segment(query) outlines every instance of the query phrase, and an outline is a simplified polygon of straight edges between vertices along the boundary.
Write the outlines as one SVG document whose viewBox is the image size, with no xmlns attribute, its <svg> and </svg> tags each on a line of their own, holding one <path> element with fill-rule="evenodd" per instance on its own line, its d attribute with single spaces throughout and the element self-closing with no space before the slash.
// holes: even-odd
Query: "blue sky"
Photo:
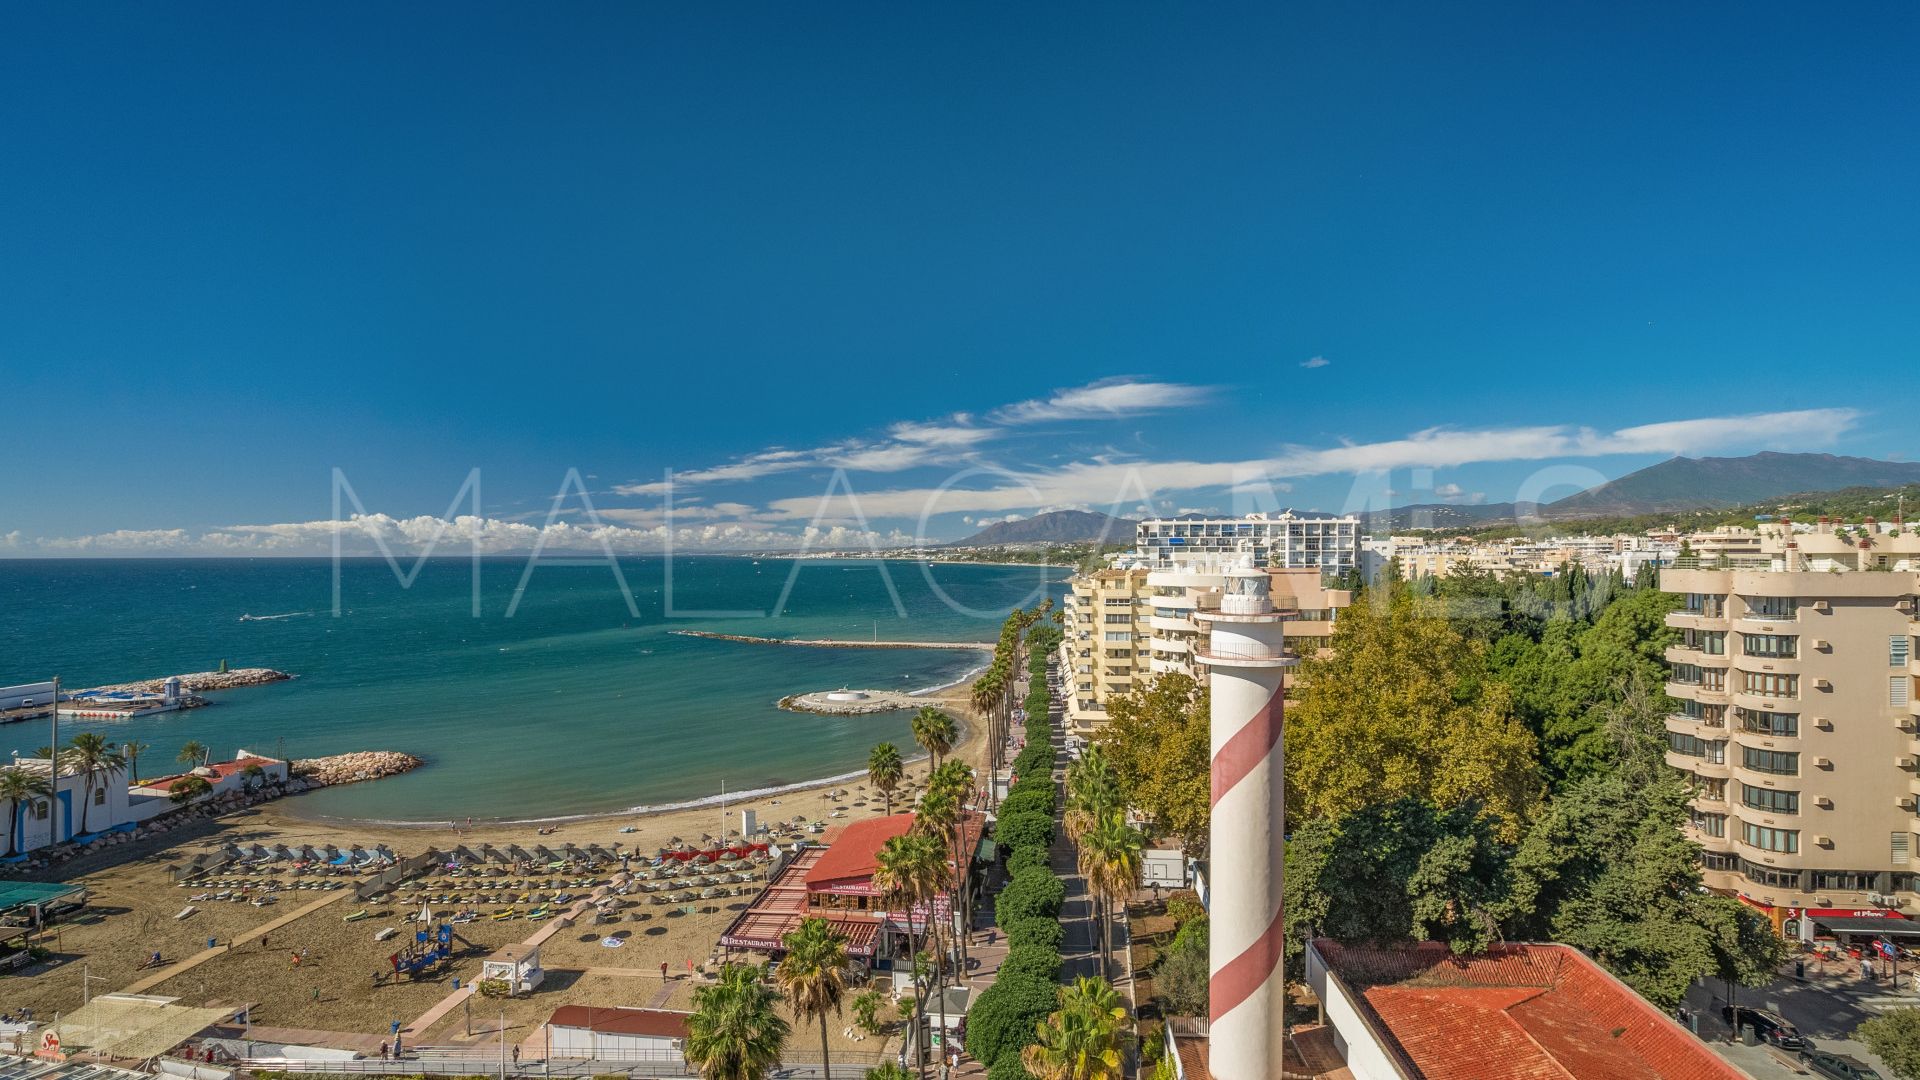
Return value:
<svg viewBox="0 0 1920 1080">
<path fill-rule="evenodd" d="M 662 475 L 673 468 L 686 543 L 766 544 L 816 523 L 826 538 L 915 532 L 957 537 L 981 521 L 1058 506 L 1246 509 L 1268 501 L 1332 510 L 1366 498 L 1510 499 L 1519 490 L 1618 475 L 1671 455 L 1814 449 L 1886 457 L 1909 454 L 1920 287 L 1920 143 L 1909 57 L 1920 9 L 1887 3 L 1833 12 L 1792 4 L 1418 5 L 724 5 L 147 5 L 13 4 L 0 14 L 0 382 L 14 434 L 0 449 L 0 553 L 307 551 L 331 514 L 334 468 L 402 540 L 439 515 L 474 467 L 501 544 L 540 527 L 569 470 L 577 470 L 607 534 L 638 548 L 660 535 Z M 820 501 L 841 466 L 861 504 Z"/>
</svg>

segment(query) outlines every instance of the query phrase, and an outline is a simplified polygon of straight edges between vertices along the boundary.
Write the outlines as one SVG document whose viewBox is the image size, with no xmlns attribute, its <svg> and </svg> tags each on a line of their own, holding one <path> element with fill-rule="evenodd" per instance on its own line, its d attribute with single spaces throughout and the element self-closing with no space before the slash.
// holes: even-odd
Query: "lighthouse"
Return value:
<svg viewBox="0 0 1920 1080">
<path fill-rule="evenodd" d="M 1285 651 L 1284 614 L 1273 609 L 1270 576 L 1245 553 L 1227 569 L 1217 611 L 1200 602 L 1193 616 L 1207 634 L 1195 656 L 1210 672 L 1211 814 L 1209 841 L 1209 996 L 1211 1073 L 1219 1080 L 1261 1080 L 1280 1075 L 1284 1039 L 1283 926 L 1283 677 L 1297 661 Z"/>
</svg>

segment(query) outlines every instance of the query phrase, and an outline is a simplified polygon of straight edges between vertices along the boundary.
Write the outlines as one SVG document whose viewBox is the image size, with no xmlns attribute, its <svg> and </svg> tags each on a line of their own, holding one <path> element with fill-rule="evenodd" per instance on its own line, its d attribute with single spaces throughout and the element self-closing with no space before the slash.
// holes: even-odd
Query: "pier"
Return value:
<svg viewBox="0 0 1920 1080">
<path fill-rule="evenodd" d="M 787 638 L 726 634 L 705 631 L 675 630 L 669 632 L 681 636 L 750 644 L 834 648 L 887 649 L 988 650 L 995 648 L 993 642 L 963 642 Z"/>
</svg>

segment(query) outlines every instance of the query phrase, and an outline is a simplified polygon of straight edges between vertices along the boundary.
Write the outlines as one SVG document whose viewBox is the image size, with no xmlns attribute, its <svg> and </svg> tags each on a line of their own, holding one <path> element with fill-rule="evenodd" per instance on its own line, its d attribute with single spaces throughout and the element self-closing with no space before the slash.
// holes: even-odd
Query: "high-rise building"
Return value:
<svg viewBox="0 0 1920 1080">
<path fill-rule="evenodd" d="M 1086 737 L 1106 721 L 1106 702 L 1112 695 L 1128 693 L 1148 675 L 1148 570 L 1143 567 L 1117 567 L 1075 576 L 1062 603 L 1066 619 L 1060 648 L 1066 679 L 1066 718 L 1071 732 Z"/>
<path fill-rule="evenodd" d="M 1662 589 L 1685 595 L 1684 607 L 1667 618 L 1684 639 L 1669 651 L 1669 694 L 1678 704 L 1668 721 L 1668 762 L 1690 775 L 1694 789 L 1690 833 L 1702 846 L 1706 884 L 1770 913 L 1777 929 L 1791 936 L 1811 937 L 1819 921 L 1920 911 L 1920 744 L 1920 700 L 1915 694 L 1916 593 L 1920 591 L 1920 536 L 1899 526 L 1872 522 L 1850 526 L 1823 520 L 1816 525 L 1764 524 L 1749 539 L 1727 536 L 1712 554 L 1683 556 L 1662 573 Z"/>
<path fill-rule="evenodd" d="M 1303 517 L 1289 511 L 1278 514 L 1256 513 L 1237 518 L 1184 518 L 1143 520 L 1137 527 L 1136 556 L 1149 565 L 1164 568 L 1187 562 L 1202 562 L 1216 564 L 1249 550 L 1256 568 L 1315 568 L 1328 575 L 1351 571 L 1359 562 L 1360 521 L 1355 517 Z"/>
</svg>

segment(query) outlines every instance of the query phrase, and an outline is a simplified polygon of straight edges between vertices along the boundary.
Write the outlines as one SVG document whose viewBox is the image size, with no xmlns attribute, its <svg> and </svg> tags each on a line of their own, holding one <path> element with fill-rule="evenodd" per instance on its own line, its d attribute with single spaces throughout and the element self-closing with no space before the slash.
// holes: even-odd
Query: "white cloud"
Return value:
<svg viewBox="0 0 1920 1080">
<path fill-rule="evenodd" d="M 1301 362 L 1299 366 L 1306 369 L 1315 369 L 1327 366 L 1332 362 L 1325 357 L 1317 355 Z"/>
<path fill-rule="evenodd" d="M 1446 483 L 1434 488 L 1434 494 L 1442 498 L 1453 498 L 1462 495 L 1465 491 L 1458 484 Z"/>
<path fill-rule="evenodd" d="M 1056 391 L 1049 398 L 1024 401 L 996 410 L 992 418 L 1003 424 L 1025 424 L 1050 421 L 1082 419 L 1112 419 L 1193 406 L 1205 402 L 1215 392 L 1211 387 L 1161 382 L 1114 379 Z"/>
</svg>

